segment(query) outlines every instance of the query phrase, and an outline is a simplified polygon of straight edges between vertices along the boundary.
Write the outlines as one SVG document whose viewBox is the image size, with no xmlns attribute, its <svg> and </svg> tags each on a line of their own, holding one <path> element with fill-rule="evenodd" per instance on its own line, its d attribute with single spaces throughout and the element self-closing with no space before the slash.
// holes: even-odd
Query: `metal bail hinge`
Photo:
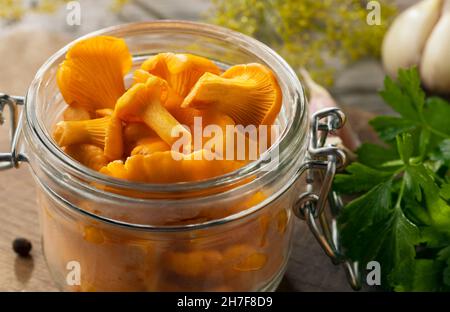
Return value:
<svg viewBox="0 0 450 312">
<path fill-rule="evenodd" d="M 331 259 L 334 264 L 343 264 L 347 274 L 349 282 L 352 288 L 356 290 L 361 288 L 359 267 L 357 262 L 351 262 L 341 251 L 338 228 L 336 218 L 343 206 L 341 198 L 336 193 L 332 191 L 332 184 L 336 171 L 344 166 L 346 162 L 346 156 L 344 152 L 336 146 L 326 144 L 327 135 L 332 134 L 343 126 L 346 120 L 345 116 L 341 110 L 337 108 L 330 108 L 319 111 L 313 115 L 311 123 L 309 149 L 309 153 L 310 157 L 306 164 L 306 192 L 300 195 L 294 207 L 294 212 L 296 216 L 306 221 L 312 233 L 325 252 Z M 320 187 L 318 192 L 313 191 L 316 187 Z M 329 207 L 329 211 L 324 208 Z"/>
<path fill-rule="evenodd" d="M 0 153 L 0 170 L 8 169 L 13 167 L 17 167 L 20 161 L 26 160 L 25 157 L 17 152 L 18 134 L 18 129 L 20 129 L 20 120 L 18 116 L 18 110 L 17 105 L 24 105 L 24 98 L 17 96 L 11 96 L 0 92 L 0 125 L 3 125 L 5 121 L 4 113 L 5 107 L 9 108 L 10 137 L 10 151 L 5 153 Z"/>
</svg>

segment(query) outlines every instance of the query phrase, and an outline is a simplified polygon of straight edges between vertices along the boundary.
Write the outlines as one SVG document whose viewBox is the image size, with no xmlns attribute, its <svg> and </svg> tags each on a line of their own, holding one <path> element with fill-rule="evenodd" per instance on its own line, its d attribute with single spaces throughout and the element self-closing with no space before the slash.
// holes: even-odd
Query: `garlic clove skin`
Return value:
<svg viewBox="0 0 450 312">
<path fill-rule="evenodd" d="M 382 49 L 383 66 L 388 74 L 392 77 L 396 77 L 399 68 L 407 68 L 420 63 L 421 55 L 428 38 L 439 18 L 442 4 L 442 0 L 424 0 L 407 9 L 397 17 L 386 34 L 383 42 Z"/>
<path fill-rule="evenodd" d="M 426 44 L 421 60 L 420 71 L 423 84 L 430 90 L 440 93 L 450 93 L 450 0 L 445 0 L 441 16 L 438 22 L 434 28 Z"/>
</svg>

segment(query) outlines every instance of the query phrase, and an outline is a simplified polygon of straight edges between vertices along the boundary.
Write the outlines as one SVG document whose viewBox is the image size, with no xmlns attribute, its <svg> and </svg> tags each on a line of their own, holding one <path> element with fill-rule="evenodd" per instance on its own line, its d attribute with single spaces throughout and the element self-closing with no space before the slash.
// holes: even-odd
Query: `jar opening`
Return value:
<svg viewBox="0 0 450 312">
<path fill-rule="evenodd" d="M 61 165 L 77 175 L 109 187 L 142 191 L 150 191 L 158 193 L 177 192 L 189 192 L 228 185 L 244 180 L 258 172 L 264 172 L 268 166 L 266 162 L 273 150 L 280 148 L 287 141 L 292 141 L 290 134 L 293 130 L 293 124 L 307 123 L 305 111 L 305 104 L 302 94 L 289 94 L 294 90 L 304 92 L 295 74 L 286 62 L 271 49 L 257 40 L 227 29 L 207 24 L 181 21 L 157 21 L 159 22 L 137 23 L 122 25 L 104 29 L 87 35 L 72 42 L 52 56 L 41 68 L 38 72 L 27 95 L 25 107 L 28 123 L 30 129 L 47 152 L 53 155 Z M 54 74 L 54 69 L 64 57 L 67 50 L 73 43 L 86 38 L 101 35 L 110 35 L 118 37 L 124 37 L 126 41 L 133 40 L 126 37 L 133 33 L 138 33 L 142 31 L 162 34 L 169 33 L 188 34 L 201 32 L 204 37 L 222 41 L 226 44 L 234 43 L 236 50 L 246 49 L 245 52 L 260 60 L 273 70 L 282 88 L 283 98 L 282 109 L 280 116 L 284 114 L 284 128 L 277 142 L 257 160 L 253 161 L 237 170 L 227 174 L 206 180 L 195 182 L 182 182 L 170 184 L 140 183 L 113 178 L 97 172 L 82 165 L 69 157 L 59 148 L 51 137 L 48 124 L 44 123 L 38 106 L 40 89 L 47 87 L 42 83 L 53 78 L 48 76 Z M 52 95 L 52 100 L 61 99 L 58 93 Z M 142 58 L 142 52 L 133 52 L 134 56 Z M 280 158 L 280 162 L 285 159 Z"/>
</svg>

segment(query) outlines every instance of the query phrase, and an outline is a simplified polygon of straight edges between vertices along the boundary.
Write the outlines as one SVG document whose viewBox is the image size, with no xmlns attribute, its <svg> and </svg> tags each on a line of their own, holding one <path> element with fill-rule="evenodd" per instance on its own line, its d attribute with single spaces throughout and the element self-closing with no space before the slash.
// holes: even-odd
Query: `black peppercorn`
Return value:
<svg viewBox="0 0 450 312">
<path fill-rule="evenodd" d="M 23 257 L 28 257 L 30 252 L 32 248 L 32 244 L 31 243 L 28 239 L 22 238 L 16 238 L 13 242 L 12 246 L 14 251 L 20 256 Z"/>
</svg>

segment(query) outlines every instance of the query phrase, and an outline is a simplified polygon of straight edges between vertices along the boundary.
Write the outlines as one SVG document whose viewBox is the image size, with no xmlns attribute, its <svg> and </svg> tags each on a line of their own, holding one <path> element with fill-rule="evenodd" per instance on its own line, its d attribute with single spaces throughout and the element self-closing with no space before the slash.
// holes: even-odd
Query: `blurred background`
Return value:
<svg viewBox="0 0 450 312">
<path fill-rule="evenodd" d="M 381 0 L 381 25 L 371 26 L 366 23 L 367 1 L 345 0 L 266 0 L 88 0 L 72 1 L 69 8 L 68 1 L 58 0 L 0 0 L 0 92 L 19 95 L 24 95 L 37 70 L 50 55 L 75 38 L 98 29 L 118 24 L 159 19 L 180 19 L 202 21 L 218 24 L 249 34 L 266 43 L 279 52 L 297 72 L 302 65 L 309 69 L 318 81 L 329 88 L 333 95 L 348 113 L 356 129 L 367 128 L 367 120 L 374 114 L 385 114 L 390 112 L 376 92 L 382 87 L 384 74 L 379 58 L 381 42 L 388 25 L 397 13 L 417 1 L 413 0 Z M 38 219 L 34 206 L 34 187 L 26 165 L 19 169 L 1 172 L 0 181 L 0 267 L 0 291 L 14 291 L 30 290 L 37 291 L 56 290 L 47 270 L 40 248 Z M 304 224 L 300 224 L 289 268 L 279 290 L 314 291 L 350 291 L 343 270 L 332 265 L 322 252 Z M 33 257 L 26 259 L 16 257 L 11 248 L 11 242 L 16 236 L 28 237 L 33 243 Z M 73 12 L 73 2 L 80 8 L 80 25 L 68 23 L 68 14 Z M 8 146 L 7 127 L 0 127 L 0 150 L 6 150 Z"/>
<path fill-rule="evenodd" d="M 367 10 L 365 5 L 370 1 L 338 0 L 315 1 L 311 0 L 285 0 L 279 1 L 257 0 L 85 0 L 75 1 L 80 7 L 80 25 L 69 25 L 67 21 L 73 9 L 69 0 L 0 0 L 0 39 L 3 43 L 0 48 L 0 64 L 3 75 L 0 81 L 1 91 L 17 94 L 23 94 L 37 69 L 47 57 L 71 40 L 92 31 L 117 24 L 158 19 L 180 19 L 210 22 L 234 29 L 253 36 L 269 45 L 282 55 L 296 71 L 304 65 L 319 82 L 331 88 L 338 100 L 348 105 L 357 105 L 368 112 L 385 113 L 385 108 L 377 95 L 372 92 L 378 89 L 384 75 L 378 62 L 382 38 L 389 24 L 398 11 L 418 1 L 415 0 L 381 0 L 381 25 L 371 26 L 366 23 Z"/>
</svg>

